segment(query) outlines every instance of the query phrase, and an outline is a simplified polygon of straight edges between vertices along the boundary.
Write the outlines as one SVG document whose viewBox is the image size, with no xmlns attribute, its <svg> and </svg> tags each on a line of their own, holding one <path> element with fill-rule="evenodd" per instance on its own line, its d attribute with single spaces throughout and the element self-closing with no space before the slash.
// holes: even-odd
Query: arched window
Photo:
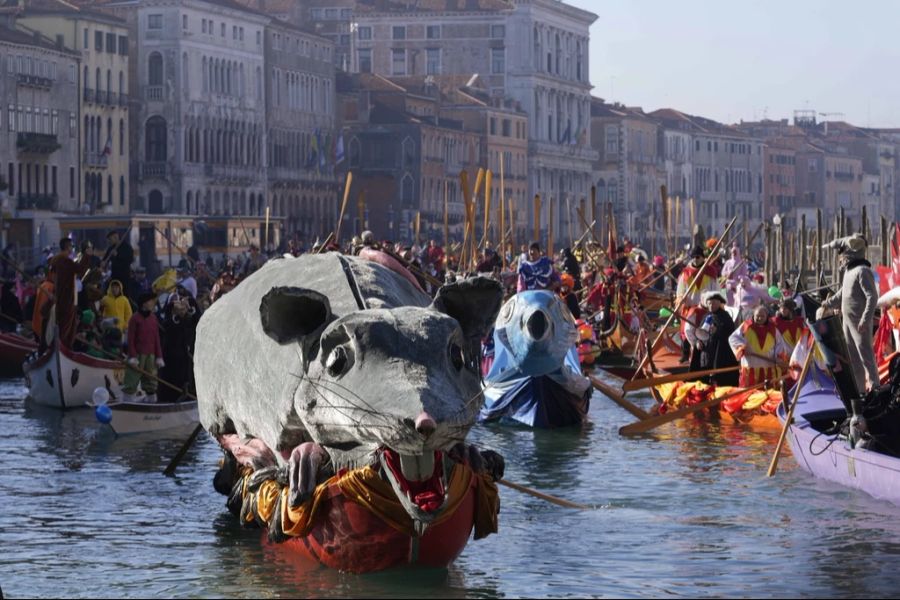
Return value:
<svg viewBox="0 0 900 600">
<path fill-rule="evenodd" d="M 189 96 L 190 84 L 189 61 L 188 54 L 185 52 L 182 59 L 182 69 L 183 85 L 185 90 L 185 94 Z"/>
<path fill-rule="evenodd" d="M 124 96 L 125 94 L 124 79 L 124 72 L 120 71 L 118 77 L 118 92 L 120 96 Z"/>
<path fill-rule="evenodd" d="M 113 93 L 112 78 L 112 74 L 111 69 L 108 69 L 106 76 L 106 90 L 109 96 Z"/>
<path fill-rule="evenodd" d="M 82 86 L 83 88 L 88 89 L 90 88 L 89 73 L 88 67 L 85 65 L 83 69 Z"/>
<path fill-rule="evenodd" d="M 204 56 L 201 61 L 202 79 L 202 91 L 205 93 L 209 91 L 209 78 L 208 65 L 206 57 Z"/>
<path fill-rule="evenodd" d="M 119 124 L 119 134 L 118 141 L 119 155 L 124 157 L 126 147 L 125 142 L 125 128 L 124 119 L 120 119 Z"/>
<path fill-rule="evenodd" d="M 150 54 L 148 61 L 148 83 L 152 86 L 159 86 L 163 85 L 164 74 L 163 67 L 163 60 L 161 54 L 157 52 L 154 52 Z"/>
<path fill-rule="evenodd" d="M 97 66 L 95 73 L 95 87 L 98 95 L 102 88 L 101 69 Z"/>
<path fill-rule="evenodd" d="M 191 191 L 186 192 L 185 210 L 185 214 L 192 215 L 193 201 L 193 196 Z"/>
<path fill-rule="evenodd" d="M 159 190 L 153 189 L 148 196 L 148 212 L 151 214 L 161 214 L 164 212 L 163 195 Z"/>
<path fill-rule="evenodd" d="M 112 156 L 113 150 L 112 146 L 113 142 L 113 123 L 111 118 L 108 118 L 107 123 L 107 136 L 104 142 L 103 153 L 108 156 Z"/>
<path fill-rule="evenodd" d="M 112 176 L 108 174 L 107 181 L 107 204 L 112 205 L 114 201 L 113 187 L 113 183 Z"/>
<path fill-rule="evenodd" d="M 403 208 L 412 208 L 414 204 L 414 181 L 411 175 L 406 174 L 403 179 L 401 185 L 401 200 Z"/>
<path fill-rule="evenodd" d="M 166 122 L 161 116 L 153 116 L 145 123 L 145 159 L 149 162 L 164 162 L 167 158 L 167 127 Z"/>
<path fill-rule="evenodd" d="M 119 188 L 119 206 L 125 206 L 126 190 L 125 177 L 120 175 Z"/>
</svg>

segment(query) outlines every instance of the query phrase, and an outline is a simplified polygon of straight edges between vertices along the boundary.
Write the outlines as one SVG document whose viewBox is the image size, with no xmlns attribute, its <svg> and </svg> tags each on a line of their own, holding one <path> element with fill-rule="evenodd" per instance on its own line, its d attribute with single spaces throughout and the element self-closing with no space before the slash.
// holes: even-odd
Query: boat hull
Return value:
<svg viewBox="0 0 900 600">
<path fill-rule="evenodd" d="M 832 442 L 832 436 L 822 435 L 812 426 L 814 421 L 831 418 L 842 419 L 847 415 L 843 404 L 834 391 L 829 389 L 817 389 L 807 384 L 802 392 L 795 410 L 794 423 L 789 427 L 788 440 L 795 458 L 800 467 L 817 477 L 864 492 L 877 499 L 887 501 L 900 506 L 900 458 L 864 449 L 853 449 L 845 439 L 838 439 Z M 783 404 L 777 411 L 780 422 L 784 423 L 787 418 Z"/>
<path fill-rule="evenodd" d="M 35 403 L 50 407 L 65 409 L 86 407 L 91 400 L 95 389 L 101 387 L 113 390 L 115 394 L 119 394 L 121 383 L 124 379 L 124 366 L 119 362 L 100 359 L 72 351 L 62 346 L 55 340 L 52 346 L 42 355 L 34 358 L 23 365 L 29 390 L 29 395 Z"/>
<path fill-rule="evenodd" d="M 117 435 L 122 435 L 142 433 L 189 427 L 199 422 L 198 405 L 196 400 L 178 403 L 141 403 L 129 402 L 113 403 L 108 405 L 111 411 L 111 419 L 109 424 Z"/>
<path fill-rule="evenodd" d="M 466 496 L 450 518 L 427 529 L 421 538 L 413 538 L 390 526 L 369 510 L 344 495 L 338 484 L 330 484 L 312 530 L 306 536 L 291 538 L 282 543 L 269 542 L 267 534 L 263 534 L 263 543 L 268 552 L 278 552 L 281 557 L 287 554 L 305 563 L 312 562 L 343 571 L 358 573 L 371 572 L 405 566 L 446 568 L 465 548 L 472 530 L 475 516 L 475 491 L 473 483 L 466 492 Z"/>
</svg>

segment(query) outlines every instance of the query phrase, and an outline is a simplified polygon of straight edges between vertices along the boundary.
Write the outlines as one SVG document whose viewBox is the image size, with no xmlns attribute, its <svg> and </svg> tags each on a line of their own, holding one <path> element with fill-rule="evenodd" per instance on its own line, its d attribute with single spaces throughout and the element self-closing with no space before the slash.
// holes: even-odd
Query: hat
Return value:
<svg viewBox="0 0 900 600">
<path fill-rule="evenodd" d="M 654 257 L 653 262 L 654 266 L 659 267 L 663 267 L 665 264 L 665 258 L 662 256 L 658 255 Z"/>
<path fill-rule="evenodd" d="M 822 246 L 823 249 L 833 249 L 838 251 L 838 253 L 846 256 L 851 259 L 861 258 L 865 258 L 865 252 L 868 245 L 867 240 L 861 234 L 857 233 L 852 235 L 836 239 L 831 242 L 827 243 Z"/>
<path fill-rule="evenodd" d="M 714 237 L 707 240 L 706 241 L 706 246 L 709 250 L 713 248 L 718 244 L 718 240 Z"/>
<path fill-rule="evenodd" d="M 560 274 L 560 278 L 562 285 L 567 287 L 571 289 L 574 288 L 575 282 L 574 277 L 567 273 Z"/>
<path fill-rule="evenodd" d="M 711 299 L 715 298 L 720 300 L 723 303 L 727 303 L 727 299 L 725 293 L 720 290 L 712 290 L 705 292 L 702 296 L 702 303 L 705 304 Z"/>
<path fill-rule="evenodd" d="M 690 255 L 691 258 L 695 258 L 699 257 L 704 258 L 705 256 L 705 249 L 701 246 L 697 245 L 692 248 Z"/>
</svg>

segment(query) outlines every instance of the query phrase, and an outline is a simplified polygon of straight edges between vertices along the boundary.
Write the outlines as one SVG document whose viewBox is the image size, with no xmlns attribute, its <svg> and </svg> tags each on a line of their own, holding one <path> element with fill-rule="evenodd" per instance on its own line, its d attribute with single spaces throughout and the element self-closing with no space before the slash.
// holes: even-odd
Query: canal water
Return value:
<svg viewBox="0 0 900 600">
<path fill-rule="evenodd" d="M 203 438 L 187 455 L 175 478 L 162 477 L 161 472 L 188 433 L 118 439 L 95 422 L 90 411 L 63 412 L 26 405 L 23 381 L 0 382 L 0 587 L 6 597 L 387 597 L 754 596 L 894 596 L 900 586 L 900 509 L 806 475 L 787 453 L 775 479 L 763 476 L 778 434 L 690 421 L 667 425 L 650 437 L 620 439 L 616 429 L 631 417 L 598 393 L 592 400 L 591 424 L 580 430 L 549 431 L 477 426 L 471 440 L 506 456 L 508 479 L 595 508 L 589 511 L 571 511 L 501 487 L 500 533 L 470 544 L 447 570 L 403 570 L 360 576 L 289 564 L 261 548 L 259 532 L 240 529 L 210 484 L 219 454 L 213 442 Z"/>
</svg>

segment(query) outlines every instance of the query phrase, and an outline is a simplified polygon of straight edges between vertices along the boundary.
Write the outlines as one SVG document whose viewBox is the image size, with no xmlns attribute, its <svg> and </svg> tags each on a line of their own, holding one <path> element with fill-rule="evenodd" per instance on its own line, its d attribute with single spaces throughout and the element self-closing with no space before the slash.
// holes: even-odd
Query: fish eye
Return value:
<svg viewBox="0 0 900 600">
<path fill-rule="evenodd" d="M 332 377 L 337 377 L 343 374 L 346 370 L 349 362 L 346 350 L 342 346 L 338 346 L 331 351 L 328 356 L 325 365 L 328 372 Z"/>
<path fill-rule="evenodd" d="M 452 343 L 449 348 L 449 355 L 451 363 L 457 371 L 461 371 L 465 363 L 463 354 L 462 349 L 458 344 Z"/>
</svg>

